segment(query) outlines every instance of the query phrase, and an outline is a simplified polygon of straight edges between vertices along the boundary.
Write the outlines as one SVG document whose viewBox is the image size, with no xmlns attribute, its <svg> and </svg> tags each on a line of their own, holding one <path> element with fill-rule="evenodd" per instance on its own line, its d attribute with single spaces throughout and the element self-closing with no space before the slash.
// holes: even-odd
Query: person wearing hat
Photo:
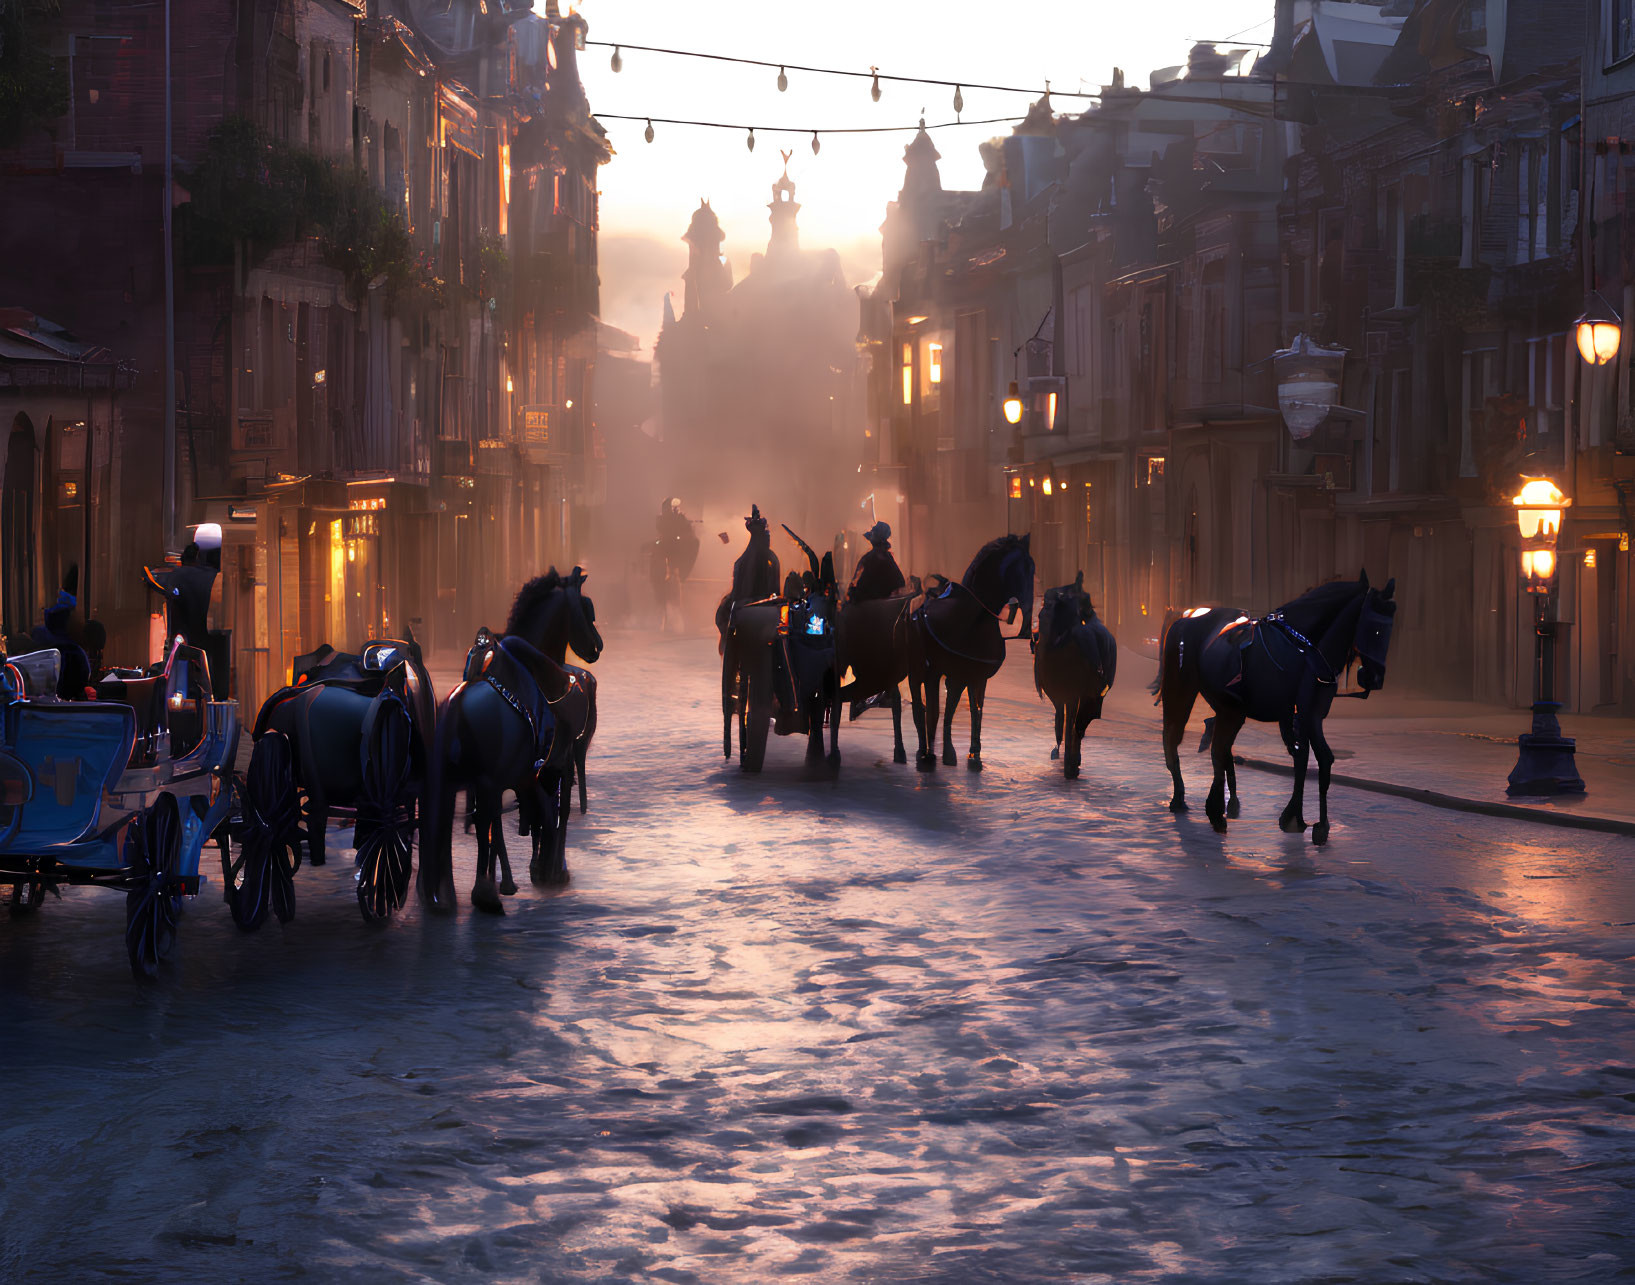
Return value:
<svg viewBox="0 0 1635 1285">
<path fill-rule="evenodd" d="M 848 590 L 848 600 L 854 602 L 887 598 L 901 591 L 906 585 L 905 578 L 890 550 L 891 529 L 885 521 L 878 521 L 864 534 L 871 547 L 858 561 L 854 576 Z"/>
<path fill-rule="evenodd" d="M 781 587 L 781 565 L 776 553 L 772 550 L 768 523 L 756 505 L 752 505 L 752 514 L 744 520 L 750 543 L 734 564 L 732 600 L 738 602 L 750 602 L 778 595 Z"/>
<path fill-rule="evenodd" d="M 187 644 L 202 650 L 207 646 L 209 605 L 219 563 L 219 535 L 216 547 L 212 552 L 217 565 L 210 564 L 197 542 L 191 542 L 183 549 L 179 566 L 159 569 L 144 568 L 145 584 L 165 599 L 167 641 L 181 635 Z"/>
<path fill-rule="evenodd" d="M 70 619 L 77 605 L 78 564 L 71 564 L 55 602 L 43 611 L 43 624 L 30 631 L 32 639 L 40 648 L 58 650 L 60 657 L 59 678 L 57 692 L 59 698 L 69 700 L 84 700 L 91 677 L 90 661 L 82 647 L 69 633 Z"/>
<path fill-rule="evenodd" d="M 725 639 L 734 604 L 741 602 L 752 602 L 777 596 L 781 588 L 781 563 L 771 546 L 768 524 L 756 505 L 752 505 L 752 514 L 744 519 L 749 538 L 748 546 L 734 563 L 731 588 L 718 605 L 715 620 L 718 632 Z"/>
</svg>

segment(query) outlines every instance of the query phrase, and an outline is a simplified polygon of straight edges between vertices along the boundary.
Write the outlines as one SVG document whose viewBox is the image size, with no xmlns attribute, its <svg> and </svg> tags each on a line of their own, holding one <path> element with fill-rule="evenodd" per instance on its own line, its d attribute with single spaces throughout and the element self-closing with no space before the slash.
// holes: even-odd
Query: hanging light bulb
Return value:
<svg viewBox="0 0 1635 1285">
<path fill-rule="evenodd" d="M 614 73 L 618 73 L 622 71 L 623 61 L 619 46 L 615 46 L 610 62 L 611 69 Z"/>
<path fill-rule="evenodd" d="M 777 87 L 780 92 L 785 92 L 788 87 L 788 79 L 784 68 L 781 65 L 777 81 Z"/>
<path fill-rule="evenodd" d="M 755 138 L 752 126 L 748 129 L 747 144 L 747 149 L 753 153 L 755 146 Z"/>
<path fill-rule="evenodd" d="M 644 133 L 645 141 L 650 144 L 654 141 L 655 132 L 651 120 L 648 119 Z"/>
<path fill-rule="evenodd" d="M 871 97 L 874 102 L 879 102 L 881 97 L 882 92 L 878 75 L 877 68 L 871 67 L 871 72 L 874 73 L 871 88 Z"/>
<path fill-rule="evenodd" d="M 964 103 L 961 86 L 956 85 L 953 100 L 953 109 L 957 115 L 963 111 Z"/>
<path fill-rule="evenodd" d="M 820 143 L 818 133 L 814 131 L 812 137 L 811 144 L 811 148 L 814 155 L 818 154 L 820 150 Z"/>
</svg>

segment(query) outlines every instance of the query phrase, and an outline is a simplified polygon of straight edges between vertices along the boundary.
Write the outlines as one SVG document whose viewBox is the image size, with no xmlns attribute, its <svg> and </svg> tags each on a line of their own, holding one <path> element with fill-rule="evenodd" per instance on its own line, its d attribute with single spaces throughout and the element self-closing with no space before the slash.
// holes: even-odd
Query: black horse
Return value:
<svg viewBox="0 0 1635 1285">
<path fill-rule="evenodd" d="M 465 680 L 451 693 L 438 724 L 422 811 L 420 892 L 429 909 L 448 912 L 456 905 L 452 876 L 452 832 L 456 790 L 465 787 L 476 821 L 479 852 L 472 904 L 491 913 L 503 913 L 495 865 L 506 864 L 505 889 L 512 889 L 502 830 L 502 795 L 512 790 L 535 830 L 536 859 L 530 869 L 536 882 L 566 882 L 563 847 L 568 791 L 589 702 L 566 699 L 577 683 L 561 662 L 569 647 L 586 662 L 595 662 L 604 646 L 594 623 L 594 606 L 582 590 L 585 574 L 577 567 L 567 578 L 552 570 L 521 587 L 501 638 L 480 641 L 469 655 Z"/>
<path fill-rule="evenodd" d="M 386 919 L 406 898 L 411 870 L 415 806 L 424 776 L 435 723 L 436 699 L 413 632 L 406 641 L 372 640 L 357 654 L 338 652 L 326 645 L 294 662 L 292 684 L 270 696 L 259 711 L 253 733 L 255 745 L 243 788 L 243 838 L 239 860 L 228 869 L 226 894 L 235 922 L 248 932 L 260 926 L 270 908 L 283 923 L 294 915 L 293 875 L 298 866 L 303 821 L 309 863 L 319 867 L 326 861 L 326 830 L 332 812 L 353 814 L 360 911 L 366 920 Z"/>
<path fill-rule="evenodd" d="M 1095 612 L 1090 596 L 1084 592 L 1082 570 L 1074 583 L 1045 591 L 1034 645 L 1035 689 L 1054 706 L 1055 745 L 1051 758 L 1061 757 L 1065 732 L 1067 747 L 1062 771 L 1068 780 L 1079 777 L 1082 738 L 1091 721 L 1101 716 L 1103 700 L 1116 678 L 1117 642 Z"/>
<path fill-rule="evenodd" d="M 1339 678 L 1355 659 L 1359 662 L 1358 683 L 1364 696 L 1383 685 L 1395 606 L 1393 578 L 1382 591 L 1370 587 L 1365 570 L 1356 581 L 1335 581 L 1315 588 L 1257 621 L 1234 609 L 1195 609 L 1167 622 L 1160 643 L 1160 670 L 1153 689 L 1163 707 L 1165 759 L 1174 783 L 1171 812 L 1186 811 L 1178 750 L 1193 705 L 1200 692 L 1215 712 L 1212 740 L 1213 779 L 1205 810 L 1215 830 L 1225 832 L 1228 817 L 1238 815 L 1231 747 L 1246 720 L 1277 723 L 1294 764 L 1294 791 L 1279 820 L 1285 833 L 1304 833 L 1303 796 L 1309 754 L 1316 751 L 1321 817 L 1311 830 L 1314 844 L 1326 843 L 1329 833 L 1327 796 L 1333 757 L 1322 726 L 1337 691 Z M 1233 784 L 1231 806 L 1226 801 L 1227 784 Z"/>
<path fill-rule="evenodd" d="M 952 738 L 952 716 L 962 693 L 970 692 L 971 740 L 967 762 L 969 770 L 981 770 L 980 731 L 986 683 L 1004 663 L 1006 638 L 1001 631 L 1001 612 L 1010 609 L 1007 624 L 1019 605 L 1024 615 L 1021 637 L 1031 636 L 1035 567 L 1029 550 L 1030 536 L 1007 535 L 989 542 L 976 554 L 961 581 L 930 588 L 925 602 L 911 613 L 908 631 L 908 676 L 919 743 L 917 766 L 923 770 L 934 770 L 940 684 L 946 679 L 947 693 L 943 762 L 952 767 L 957 761 Z"/>
<path fill-rule="evenodd" d="M 836 630 L 837 665 L 842 675 L 841 699 L 851 702 L 853 720 L 868 708 L 882 704 L 892 713 L 894 741 L 893 760 L 898 763 L 908 762 L 902 730 L 901 683 L 907 678 L 909 662 L 909 616 L 919 591 L 917 581 L 910 591 L 879 599 L 849 600 L 840 607 Z"/>
</svg>

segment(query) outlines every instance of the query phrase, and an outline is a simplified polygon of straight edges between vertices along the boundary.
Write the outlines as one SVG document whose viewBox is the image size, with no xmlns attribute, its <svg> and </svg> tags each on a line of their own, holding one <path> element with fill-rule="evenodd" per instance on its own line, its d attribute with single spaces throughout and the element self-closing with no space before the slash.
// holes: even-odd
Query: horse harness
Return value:
<svg viewBox="0 0 1635 1285">
<path fill-rule="evenodd" d="M 1000 653 L 998 658 L 973 656 L 949 644 L 936 633 L 927 611 L 930 602 L 951 599 L 956 588 L 961 590 L 998 625 L 1003 623 L 999 614 L 991 610 L 974 591 L 959 581 L 945 581 L 942 589 L 911 613 L 911 619 L 918 619 L 928 634 L 937 645 L 950 654 L 975 664 L 1002 666 L 1004 659 L 1004 634 L 1000 635 Z"/>
<path fill-rule="evenodd" d="M 480 631 L 468 657 L 466 671 L 469 676 L 479 652 L 483 653 L 477 681 L 485 682 L 522 719 L 529 730 L 530 742 L 534 747 L 536 756 L 533 765 L 536 774 L 546 766 L 555 740 L 554 719 L 548 736 L 542 731 L 535 711 L 529 709 L 528 704 L 501 679 L 493 663 L 495 656 L 501 654 L 535 684 L 536 690 L 548 707 L 552 703 L 525 668 L 504 648 L 502 642 L 485 629 Z"/>
</svg>

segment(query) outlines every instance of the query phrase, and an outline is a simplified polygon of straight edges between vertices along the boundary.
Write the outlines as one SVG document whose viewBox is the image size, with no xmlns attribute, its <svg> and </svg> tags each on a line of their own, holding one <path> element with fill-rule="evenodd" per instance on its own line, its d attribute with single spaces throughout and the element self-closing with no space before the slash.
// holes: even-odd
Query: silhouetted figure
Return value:
<svg viewBox="0 0 1635 1285">
<path fill-rule="evenodd" d="M 32 631 L 32 639 L 43 649 L 56 648 L 61 658 L 57 691 L 59 699 L 82 700 L 87 696 L 85 690 L 91 679 L 91 665 L 85 651 L 70 633 L 70 620 L 77 603 L 78 567 L 74 564 L 69 567 L 56 601 L 44 610 L 43 623 Z"/>
<path fill-rule="evenodd" d="M 777 555 L 772 551 L 768 525 L 757 506 L 752 505 L 752 515 L 744 520 L 750 543 L 734 564 L 732 600 L 738 602 L 754 601 L 778 595 L 781 585 L 781 567 Z"/>
<path fill-rule="evenodd" d="M 732 587 L 718 605 L 715 621 L 719 636 L 725 638 L 735 604 L 752 602 L 777 596 L 781 588 L 781 567 L 778 557 L 771 549 L 769 529 L 757 506 L 752 505 L 752 514 L 744 520 L 750 543 L 734 563 Z"/>
<path fill-rule="evenodd" d="M 883 521 L 878 521 L 864 536 L 871 547 L 859 560 L 848 593 L 848 599 L 853 602 L 890 597 L 905 588 L 905 578 L 890 550 L 890 526 Z"/>
<path fill-rule="evenodd" d="M 217 569 L 202 560 L 199 546 L 191 541 L 183 551 L 180 564 L 173 568 L 144 568 L 147 585 L 165 598 L 167 623 L 167 644 L 180 634 L 189 645 L 204 650 L 207 645 L 209 604 Z"/>
</svg>

